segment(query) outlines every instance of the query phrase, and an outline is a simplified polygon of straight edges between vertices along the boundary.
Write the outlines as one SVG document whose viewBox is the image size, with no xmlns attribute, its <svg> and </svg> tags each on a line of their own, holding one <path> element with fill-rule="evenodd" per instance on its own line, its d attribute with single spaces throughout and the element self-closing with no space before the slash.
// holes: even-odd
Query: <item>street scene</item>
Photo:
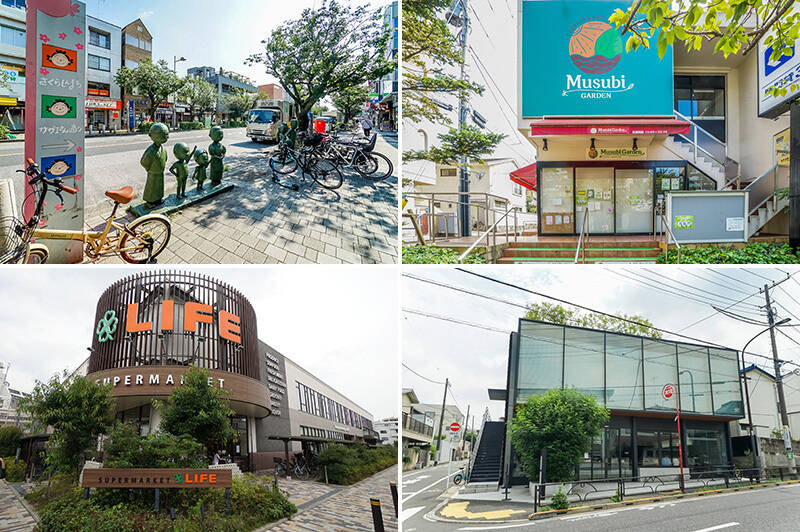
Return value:
<svg viewBox="0 0 800 532">
<path fill-rule="evenodd" d="M 527 268 L 522 276 L 517 269 L 475 267 L 451 269 L 417 267 L 403 272 L 402 455 L 402 526 L 405 531 L 450 530 L 650 530 L 683 531 L 795 529 L 798 512 L 777 510 L 798 494 L 800 479 L 797 462 L 800 400 L 800 340 L 794 324 L 800 317 L 800 272 L 795 268 L 674 268 L 665 274 L 663 269 L 634 267 L 592 269 L 593 275 L 566 267 Z"/>
<path fill-rule="evenodd" d="M 381 267 L 367 272 L 346 268 L 321 276 L 309 276 L 300 267 L 263 269 L 190 266 L 179 270 L 111 266 L 93 270 L 73 266 L 66 284 L 63 268 L 31 269 L 22 267 L 0 272 L 0 334 L 5 340 L 0 375 L 0 532 L 84 532 L 112 527 L 119 532 L 301 530 L 398 530 L 398 422 L 395 390 L 397 379 L 397 295 L 395 275 Z M 48 305 L 47 316 L 69 316 L 29 336 L 39 305 L 56 288 L 60 296 Z M 341 314 L 315 326 L 316 335 L 303 334 L 308 321 L 296 320 L 310 302 L 325 315 Z M 366 303 L 374 293 L 386 294 L 380 302 Z M 363 352 L 376 353 L 363 361 Z"/>
<path fill-rule="evenodd" d="M 0 21 L 7 30 L 7 53 L 0 63 L 0 189 L 0 263 L 94 263 L 283 264 L 306 263 L 357 264 L 397 264 L 398 112 L 398 2 L 333 0 L 274 5 L 249 0 L 218 16 L 209 34 L 226 46 L 202 46 L 204 35 L 192 35 L 192 26 L 200 27 L 211 2 L 128 5 L 114 1 L 18 0 L 0 5 Z M 36 70 L 25 70 L 26 61 L 39 64 Z M 180 18 L 184 24 L 176 27 L 168 21 Z M 240 27 L 247 18 L 261 22 Z M 36 50 L 36 58 L 27 58 L 28 50 Z"/>
<path fill-rule="evenodd" d="M 797 63 L 795 36 L 784 31 L 796 27 L 797 4 L 790 2 L 707 2 L 520 0 L 516 2 L 434 1 L 410 2 L 403 11 L 402 230 L 403 264 L 459 263 L 470 264 L 779 264 L 800 262 L 800 218 L 791 214 L 789 198 L 800 191 L 800 176 L 790 170 L 791 117 L 800 89 L 794 80 Z"/>
</svg>

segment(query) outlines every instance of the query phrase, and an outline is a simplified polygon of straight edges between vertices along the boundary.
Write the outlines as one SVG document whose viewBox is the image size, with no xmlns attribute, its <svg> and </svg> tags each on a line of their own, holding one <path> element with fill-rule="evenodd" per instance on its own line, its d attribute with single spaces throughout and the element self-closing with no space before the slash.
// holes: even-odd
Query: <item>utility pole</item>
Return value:
<svg viewBox="0 0 800 532">
<path fill-rule="evenodd" d="M 764 289 L 768 321 L 770 328 L 769 330 L 772 350 L 776 385 L 777 389 L 781 422 L 783 426 L 788 426 L 789 424 L 781 373 L 780 362 L 778 356 L 774 330 L 775 322 L 769 292 L 769 285 L 765 284 Z"/>
<path fill-rule="evenodd" d="M 446 400 L 449 383 L 449 379 L 446 378 L 444 393 L 440 418 L 438 429 L 437 442 L 436 447 L 436 456 L 434 462 L 434 466 L 438 465 L 441 454 L 442 433 L 443 421 L 445 413 Z"/>
<path fill-rule="evenodd" d="M 463 457 L 465 438 L 467 434 L 468 430 L 469 418 L 470 406 L 468 403 L 468 407 L 466 415 L 464 419 L 463 427 L 462 440 L 461 449 L 462 455 Z"/>
<path fill-rule="evenodd" d="M 470 189 L 469 176 L 469 170 L 467 166 L 468 160 L 464 155 L 459 158 L 459 208 L 461 224 L 460 232 L 462 236 L 470 236 L 471 232 L 470 205 L 469 193 Z M 461 17 L 462 23 L 460 39 L 462 60 L 460 77 L 461 81 L 466 81 L 467 40 L 469 31 L 469 21 L 468 6 L 469 0 L 455 0 L 461 2 Z M 463 130 L 467 123 L 468 119 L 468 102 L 462 97 L 459 102 L 459 131 Z"/>
<path fill-rule="evenodd" d="M 789 197 L 790 216 L 789 225 L 789 243 L 792 248 L 796 250 L 800 247 L 800 103 L 796 100 L 790 104 L 790 164 Z"/>
</svg>

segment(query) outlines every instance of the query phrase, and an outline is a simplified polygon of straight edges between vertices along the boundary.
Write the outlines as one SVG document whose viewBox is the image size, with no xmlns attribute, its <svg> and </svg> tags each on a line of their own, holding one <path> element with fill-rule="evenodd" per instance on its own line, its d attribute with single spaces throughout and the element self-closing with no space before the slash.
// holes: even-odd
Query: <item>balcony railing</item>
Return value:
<svg viewBox="0 0 800 532">
<path fill-rule="evenodd" d="M 422 422 L 418 420 L 414 419 L 406 413 L 403 413 L 403 429 L 406 430 L 411 431 L 427 436 L 433 436 L 433 426 Z"/>
</svg>

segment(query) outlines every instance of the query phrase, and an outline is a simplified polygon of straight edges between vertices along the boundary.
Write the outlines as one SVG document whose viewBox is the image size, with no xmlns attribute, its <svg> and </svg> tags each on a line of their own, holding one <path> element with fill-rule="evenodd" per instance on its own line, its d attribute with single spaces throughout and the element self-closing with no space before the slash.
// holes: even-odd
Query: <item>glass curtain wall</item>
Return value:
<svg viewBox="0 0 800 532">
<path fill-rule="evenodd" d="M 735 416 L 742 416 L 744 411 L 739 376 L 739 366 L 736 352 L 714 348 L 709 348 L 713 395 L 714 413 L 718 415 Z"/>
<path fill-rule="evenodd" d="M 518 377 L 518 389 L 517 402 L 524 402 L 528 396 L 543 393 L 550 389 L 562 387 L 564 346 L 564 327 L 557 325 L 551 325 L 528 322 L 522 322 L 520 333 L 519 370 Z"/>
<path fill-rule="evenodd" d="M 611 333 L 605 333 L 607 374 L 606 381 L 606 407 L 624 410 L 644 410 L 644 402 L 642 385 L 643 379 L 642 338 Z"/>
</svg>

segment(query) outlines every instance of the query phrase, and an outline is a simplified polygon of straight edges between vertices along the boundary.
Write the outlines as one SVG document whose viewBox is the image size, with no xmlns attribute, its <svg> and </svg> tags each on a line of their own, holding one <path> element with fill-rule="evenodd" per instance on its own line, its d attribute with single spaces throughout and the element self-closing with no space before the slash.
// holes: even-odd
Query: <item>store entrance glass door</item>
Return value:
<svg viewBox="0 0 800 532">
<path fill-rule="evenodd" d="M 653 169 L 628 169 L 626 170 L 618 170 L 616 174 L 616 232 L 621 233 L 651 233 L 653 229 Z"/>
<path fill-rule="evenodd" d="M 614 234 L 614 167 L 611 168 L 576 168 L 575 203 L 576 208 L 575 225 L 575 233 L 580 232 L 584 217 L 584 211 L 588 210 L 588 233 L 593 234 Z"/>
</svg>

